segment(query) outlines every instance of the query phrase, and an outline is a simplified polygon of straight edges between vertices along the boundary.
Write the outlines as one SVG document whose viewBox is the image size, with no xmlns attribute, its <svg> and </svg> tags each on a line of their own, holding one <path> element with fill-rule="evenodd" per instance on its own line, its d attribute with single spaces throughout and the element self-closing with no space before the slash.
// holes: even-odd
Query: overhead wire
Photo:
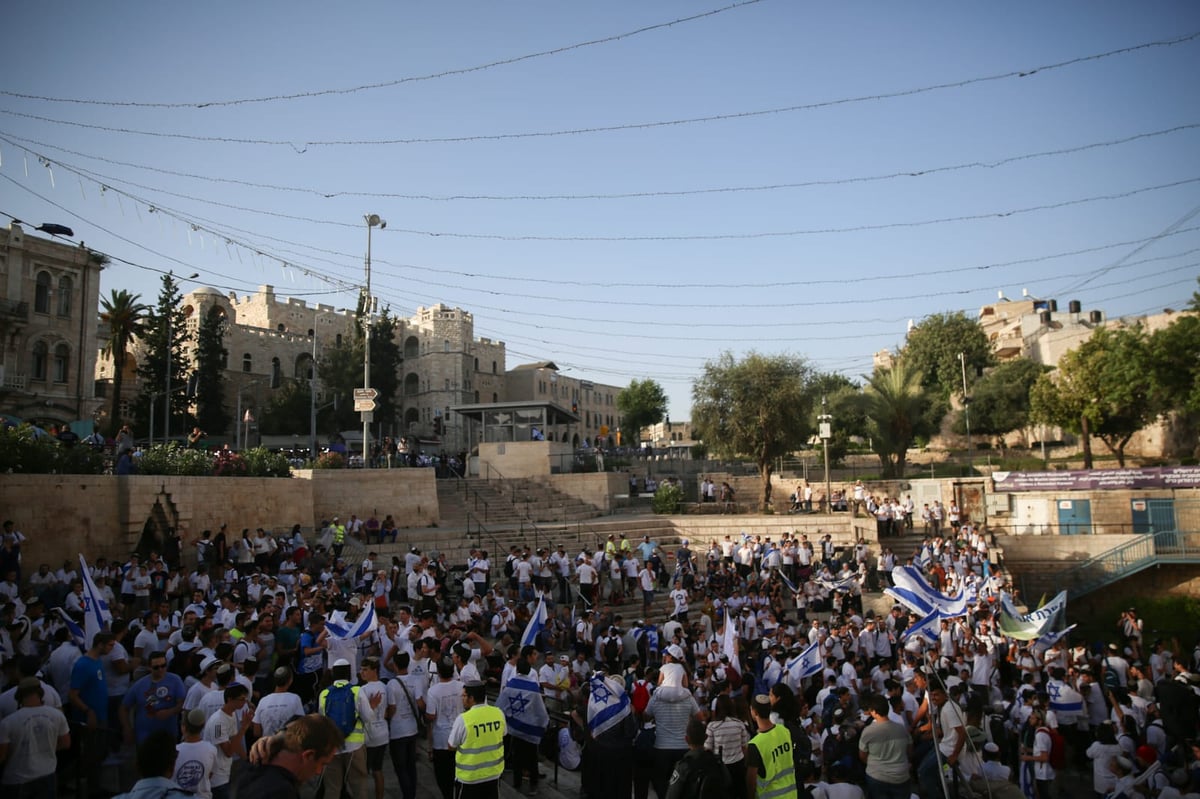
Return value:
<svg viewBox="0 0 1200 799">
<path fill-rule="evenodd" d="M 468 74 L 616 42 L 650 32 L 664 29 L 712 17 L 730 11 L 757 4 L 763 0 L 743 0 L 719 8 L 637 28 L 626 32 L 472 66 L 444 70 L 437 72 L 348 87 L 332 88 L 285 94 L 218 100 L 162 102 L 121 101 L 58 97 L 17 92 L 12 90 L 0 90 L 0 95 L 23 99 L 54 103 L 134 108 L 180 109 L 189 108 L 202 109 L 295 100 L 334 95 L 345 95 Z"/>
<path fill-rule="evenodd" d="M 1199 31 L 1169 39 L 1157 40 L 1025 69 L 963 79 L 903 90 L 850 97 L 787 106 L 674 119 L 555 130 L 434 137 L 416 137 L 385 139 L 333 140 L 312 140 L 300 142 L 293 140 L 245 138 L 144 130 L 58 119 L 7 109 L 0 109 L 0 113 L 53 124 L 124 134 L 212 143 L 277 146 L 287 146 L 299 153 L 305 153 L 309 147 L 381 146 L 427 144 L 452 144 L 519 139 L 556 137 L 650 129 L 718 122 L 817 110 L 845 105 L 894 99 L 959 88 L 990 82 L 1027 77 L 1152 48 L 1169 47 L 1192 42 L 1200 37 Z"/>
</svg>

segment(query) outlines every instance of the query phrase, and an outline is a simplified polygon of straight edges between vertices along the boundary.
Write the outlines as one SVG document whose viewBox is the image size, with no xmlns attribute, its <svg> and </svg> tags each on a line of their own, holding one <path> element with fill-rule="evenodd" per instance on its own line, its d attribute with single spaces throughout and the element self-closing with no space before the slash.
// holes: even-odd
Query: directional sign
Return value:
<svg viewBox="0 0 1200 799">
<path fill-rule="evenodd" d="M 369 412 L 375 410 L 377 406 L 374 399 L 361 399 L 356 397 L 354 401 L 354 412 Z"/>
<path fill-rule="evenodd" d="M 353 397 L 356 401 L 375 400 L 378 396 L 378 391 L 373 388 L 355 388 L 353 391 Z"/>
</svg>

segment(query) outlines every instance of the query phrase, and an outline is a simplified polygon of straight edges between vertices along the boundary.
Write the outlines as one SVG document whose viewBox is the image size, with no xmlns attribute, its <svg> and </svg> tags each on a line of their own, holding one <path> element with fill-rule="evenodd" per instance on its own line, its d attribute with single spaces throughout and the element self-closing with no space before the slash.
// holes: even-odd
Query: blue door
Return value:
<svg viewBox="0 0 1200 799">
<path fill-rule="evenodd" d="M 1059 531 L 1060 535 L 1068 535 L 1091 534 L 1090 500 L 1070 499 L 1063 499 L 1056 502 L 1057 507 Z"/>
<path fill-rule="evenodd" d="M 1131 515 L 1134 534 L 1142 534 L 1175 530 L 1176 526 L 1174 499 L 1132 499 L 1131 504 Z"/>
</svg>

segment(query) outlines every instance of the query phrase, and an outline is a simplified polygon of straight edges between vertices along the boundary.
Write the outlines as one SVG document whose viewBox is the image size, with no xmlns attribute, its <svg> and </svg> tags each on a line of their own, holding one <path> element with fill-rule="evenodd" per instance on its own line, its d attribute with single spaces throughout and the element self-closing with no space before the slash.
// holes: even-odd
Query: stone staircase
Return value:
<svg viewBox="0 0 1200 799">
<path fill-rule="evenodd" d="M 439 480 L 437 484 L 441 527 L 466 527 L 471 520 L 493 530 L 527 523 L 577 521 L 602 516 L 602 511 L 592 505 L 563 493 L 539 481 L 529 478 L 490 480 L 479 478 Z"/>
</svg>

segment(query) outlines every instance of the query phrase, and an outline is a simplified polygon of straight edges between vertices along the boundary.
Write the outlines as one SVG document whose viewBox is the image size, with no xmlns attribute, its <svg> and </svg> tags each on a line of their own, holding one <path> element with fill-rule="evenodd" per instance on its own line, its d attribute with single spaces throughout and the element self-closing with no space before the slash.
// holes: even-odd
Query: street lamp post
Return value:
<svg viewBox="0 0 1200 799">
<path fill-rule="evenodd" d="M 365 269 L 366 281 L 363 302 L 364 362 L 364 377 L 363 386 L 364 390 L 370 390 L 370 323 L 372 302 L 371 291 L 371 247 L 372 231 L 373 227 L 386 228 L 387 223 L 376 214 L 371 214 L 363 216 L 367 225 L 368 241 Z M 370 427 L 373 411 L 362 411 L 363 425 L 363 468 L 369 468 L 370 462 Z"/>
<path fill-rule="evenodd" d="M 964 411 L 964 417 L 967 441 L 968 468 L 972 471 L 973 459 L 971 434 L 970 429 L 969 410 L 970 396 L 968 395 L 965 364 L 965 353 L 960 352 L 959 357 L 961 369 L 963 395 L 962 399 Z"/>
<path fill-rule="evenodd" d="M 316 403 L 317 381 L 317 337 L 315 327 L 313 333 L 311 371 L 309 382 L 310 394 L 310 454 L 311 460 L 315 461 L 317 457 L 317 410 Z"/>
<path fill-rule="evenodd" d="M 828 510 L 832 514 L 832 501 L 829 459 L 829 442 L 832 436 L 831 427 L 832 417 L 827 411 L 827 399 L 822 397 L 822 413 L 818 416 L 819 426 L 819 437 L 823 440 L 824 450 L 824 461 L 826 492 L 826 503 Z"/>
</svg>

